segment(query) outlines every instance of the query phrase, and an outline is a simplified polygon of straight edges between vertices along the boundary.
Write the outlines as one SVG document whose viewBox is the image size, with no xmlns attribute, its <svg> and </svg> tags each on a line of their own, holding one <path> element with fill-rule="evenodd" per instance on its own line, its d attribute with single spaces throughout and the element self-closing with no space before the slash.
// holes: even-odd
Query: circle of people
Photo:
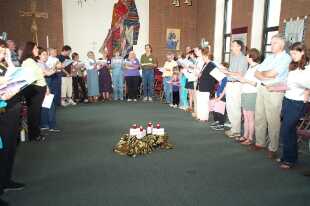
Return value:
<svg viewBox="0 0 310 206">
<path fill-rule="evenodd" d="M 56 49 L 46 49 L 39 47 L 34 42 L 27 42 L 23 48 L 17 50 L 14 42 L 0 40 L 0 86 L 7 83 L 6 75 L 16 67 L 20 66 L 34 76 L 36 81 L 19 92 L 8 92 L 0 93 L 0 100 L 4 102 L 6 106 L 0 110 L 1 163 L 0 167 L 6 175 L 0 185 L 3 189 L 23 186 L 11 180 L 12 166 L 15 153 L 16 142 L 20 135 L 20 126 L 21 96 L 24 97 L 28 110 L 28 136 L 30 141 L 41 141 L 46 140 L 41 131 L 59 132 L 56 126 L 56 106 L 76 105 L 77 102 L 87 102 L 91 103 L 99 101 L 122 100 L 126 97 L 128 102 L 136 102 L 139 96 L 139 87 L 143 85 L 142 101 L 153 101 L 154 91 L 154 79 L 157 73 L 162 77 L 163 97 L 169 106 L 191 112 L 194 118 L 203 122 L 209 122 L 209 113 L 213 111 L 214 122 L 209 123 L 210 127 L 219 131 L 224 130 L 224 124 L 227 116 L 230 123 L 230 129 L 225 132 L 226 136 L 234 139 L 254 151 L 267 150 L 268 157 L 278 161 L 281 168 L 286 169 L 294 167 L 298 160 L 298 154 L 296 128 L 299 119 L 305 114 L 307 105 L 309 101 L 310 77 L 310 68 L 305 43 L 297 42 L 291 45 L 289 49 L 290 56 L 285 50 L 285 39 L 278 34 L 271 39 L 271 53 L 261 62 L 262 56 L 256 48 L 248 49 L 245 54 L 243 41 L 235 40 L 231 42 L 231 52 L 229 64 L 225 63 L 219 64 L 214 61 L 210 48 L 195 48 L 187 47 L 185 52 L 177 56 L 173 53 L 168 52 L 163 67 L 158 67 L 157 61 L 152 52 L 152 48 L 150 44 L 145 45 L 145 52 L 139 61 L 134 51 L 130 51 L 127 58 L 121 57 L 119 51 L 114 51 L 113 56 L 110 60 L 105 51 L 101 59 L 96 59 L 94 52 L 88 51 L 86 61 L 79 61 L 79 54 L 75 52 L 70 56 L 72 50 L 70 46 L 64 46 L 58 56 Z M 45 95 L 54 95 L 53 103 L 50 108 L 41 108 Z M 281 158 L 277 158 L 281 138 L 282 146 Z"/>
</svg>

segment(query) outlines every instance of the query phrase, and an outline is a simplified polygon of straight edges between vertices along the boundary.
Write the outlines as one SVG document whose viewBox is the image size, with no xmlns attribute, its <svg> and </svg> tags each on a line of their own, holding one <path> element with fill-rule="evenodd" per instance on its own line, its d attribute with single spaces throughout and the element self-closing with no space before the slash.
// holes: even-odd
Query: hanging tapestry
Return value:
<svg viewBox="0 0 310 206">
<path fill-rule="evenodd" d="M 103 44 L 99 51 L 99 52 L 103 53 L 105 49 L 108 53 L 108 57 L 112 57 L 113 51 L 118 50 L 123 57 L 127 55 L 129 51 L 133 49 L 133 45 L 137 45 L 138 38 L 139 34 L 140 25 L 138 12 L 136 7 L 135 0 L 118 0 L 118 2 L 114 4 L 112 19 L 112 23 L 107 36 L 105 39 Z"/>
<path fill-rule="evenodd" d="M 302 18 L 304 19 L 291 20 L 284 23 L 284 35 L 286 42 L 287 50 L 293 43 L 298 42 L 302 42 L 304 41 L 305 27 L 306 18 Z"/>
</svg>

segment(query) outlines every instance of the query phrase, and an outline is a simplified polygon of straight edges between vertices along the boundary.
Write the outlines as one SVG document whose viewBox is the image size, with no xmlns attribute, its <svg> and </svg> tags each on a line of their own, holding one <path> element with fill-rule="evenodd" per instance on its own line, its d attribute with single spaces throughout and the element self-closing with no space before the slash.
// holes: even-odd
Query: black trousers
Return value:
<svg viewBox="0 0 310 206">
<path fill-rule="evenodd" d="M 0 151 L 0 196 L 3 191 L 3 187 L 11 180 L 16 151 L 17 141 L 19 137 L 20 118 L 20 114 L 21 106 L 19 102 L 17 104 L 10 108 L 6 110 L 6 112 L 0 114 L 0 136 L 4 147 Z"/>
<path fill-rule="evenodd" d="M 179 105 L 179 101 L 180 99 L 179 95 L 179 91 L 173 91 L 172 95 L 173 97 L 173 105 Z"/>
<path fill-rule="evenodd" d="M 86 99 L 87 95 L 86 89 L 85 82 L 83 78 L 84 77 L 77 76 L 72 78 L 73 80 L 73 95 L 74 99 L 78 99 L 82 101 L 85 99 Z M 81 92 L 80 90 L 79 88 L 81 88 Z"/>
<path fill-rule="evenodd" d="M 138 90 L 140 82 L 140 77 L 138 76 L 129 76 L 125 78 L 127 87 L 128 94 L 128 98 L 131 99 L 137 99 L 138 95 Z"/>
<path fill-rule="evenodd" d="M 27 119 L 28 125 L 28 136 L 29 140 L 33 140 L 41 135 L 40 129 L 41 113 L 41 109 L 42 103 L 44 99 L 46 91 L 46 86 L 42 87 L 34 85 L 29 85 L 24 91 L 24 95 L 25 97 L 28 110 L 28 115 Z"/>
</svg>

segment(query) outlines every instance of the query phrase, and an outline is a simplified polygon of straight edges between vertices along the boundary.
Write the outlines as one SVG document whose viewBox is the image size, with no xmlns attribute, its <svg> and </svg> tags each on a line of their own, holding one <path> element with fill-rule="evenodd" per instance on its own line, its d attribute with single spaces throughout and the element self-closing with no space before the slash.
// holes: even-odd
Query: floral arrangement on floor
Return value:
<svg viewBox="0 0 310 206">
<path fill-rule="evenodd" d="M 123 155 L 127 155 L 132 157 L 136 157 L 138 155 L 145 155 L 150 153 L 158 149 L 171 149 L 175 147 L 169 143 L 169 137 L 167 133 L 164 133 L 164 129 L 160 127 L 160 123 L 158 123 L 154 129 L 152 123 L 148 123 L 146 131 L 141 125 L 139 129 L 135 123 L 131 128 L 129 134 L 123 134 L 118 143 L 114 146 L 113 151 L 118 154 Z"/>
</svg>

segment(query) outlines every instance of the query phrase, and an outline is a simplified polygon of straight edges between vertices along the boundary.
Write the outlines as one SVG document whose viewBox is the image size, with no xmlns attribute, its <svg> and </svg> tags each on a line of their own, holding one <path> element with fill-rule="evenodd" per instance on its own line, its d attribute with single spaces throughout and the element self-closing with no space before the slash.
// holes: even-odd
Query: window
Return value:
<svg viewBox="0 0 310 206">
<path fill-rule="evenodd" d="M 280 11 L 281 13 L 281 0 L 266 0 L 265 3 L 265 10 L 264 21 L 263 38 L 262 53 L 265 57 L 271 54 L 271 37 L 279 33 Z"/>
<path fill-rule="evenodd" d="M 225 0 L 224 14 L 224 18 L 223 39 L 223 48 L 222 61 L 227 62 L 229 62 L 230 54 L 231 33 L 231 28 L 232 10 L 232 0 Z"/>
</svg>

